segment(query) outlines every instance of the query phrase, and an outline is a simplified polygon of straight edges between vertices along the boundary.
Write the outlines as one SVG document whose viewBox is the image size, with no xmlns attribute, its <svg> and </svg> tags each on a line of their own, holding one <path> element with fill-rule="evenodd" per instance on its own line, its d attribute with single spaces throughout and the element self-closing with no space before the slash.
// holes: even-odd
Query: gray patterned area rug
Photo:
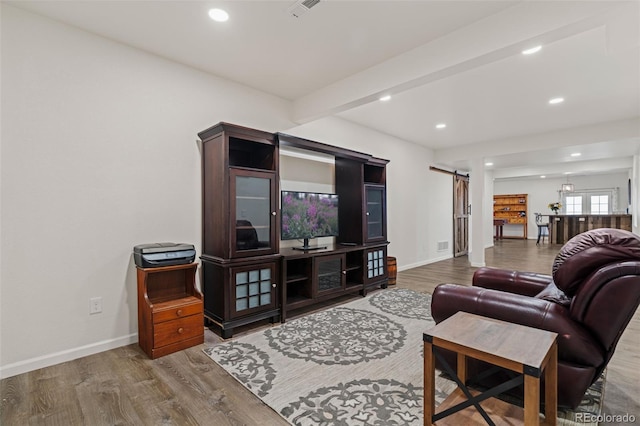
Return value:
<svg viewBox="0 0 640 426">
<path fill-rule="evenodd" d="M 271 328 L 227 341 L 204 349 L 205 353 L 290 423 L 294 425 L 421 425 L 423 416 L 423 348 L 422 333 L 435 324 L 430 314 L 431 296 L 406 289 L 389 289 L 375 292 L 364 298 L 289 321 Z M 585 424 L 583 414 L 580 422 L 574 421 L 576 413 L 600 414 L 603 384 L 603 379 L 592 386 L 582 405 L 575 411 L 560 411 L 558 423 L 562 425 Z M 436 374 L 436 404 L 442 402 L 455 387 L 455 383 Z"/>
</svg>

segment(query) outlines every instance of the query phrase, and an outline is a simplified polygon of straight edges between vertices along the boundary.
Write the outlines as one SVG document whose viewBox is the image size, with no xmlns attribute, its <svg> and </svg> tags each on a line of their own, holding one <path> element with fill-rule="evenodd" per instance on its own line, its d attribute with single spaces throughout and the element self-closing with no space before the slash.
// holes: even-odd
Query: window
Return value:
<svg viewBox="0 0 640 426">
<path fill-rule="evenodd" d="M 566 196 L 565 201 L 566 210 L 566 214 L 582 214 L 582 198 L 581 194 L 580 196 Z"/>
<path fill-rule="evenodd" d="M 590 198 L 590 208 L 591 214 L 609 214 L 609 195 L 592 195 Z"/>
<path fill-rule="evenodd" d="M 610 189 L 589 189 L 563 194 L 563 198 L 562 202 L 565 214 L 571 215 L 598 214 L 610 214 L 614 211 L 617 204 L 617 187 Z"/>
</svg>

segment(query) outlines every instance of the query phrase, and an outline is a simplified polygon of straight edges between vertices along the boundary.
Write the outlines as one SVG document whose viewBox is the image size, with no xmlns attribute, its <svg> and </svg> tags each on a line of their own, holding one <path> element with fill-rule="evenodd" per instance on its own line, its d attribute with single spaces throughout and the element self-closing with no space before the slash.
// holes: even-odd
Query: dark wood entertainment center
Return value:
<svg viewBox="0 0 640 426">
<path fill-rule="evenodd" d="M 305 307 L 316 303 L 349 293 L 359 293 L 365 296 L 369 288 L 380 286 L 387 287 L 386 249 L 387 242 L 375 245 L 359 246 L 347 246 L 339 245 L 329 246 L 325 249 L 310 251 L 303 251 L 291 249 L 282 249 L 280 253 L 282 257 L 281 318 L 283 323 L 286 319 L 287 311 Z"/>
<path fill-rule="evenodd" d="M 305 307 L 350 293 L 366 294 L 370 288 L 387 286 L 386 183 L 386 160 L 362 153 L 280 133 L 275 134 L 226 123 L 219 123 L 197 134 L 202 141 L 203 213 L 202 287 L 204 298 L 204 314 L 208 324 L 219 328 L 223 338 L 231 337 L 234 328 L 261 320 L 286 321 L 288 311 Z M 334 244 L 319 250 L 280 249 L 279 166 L 279 146 L 285 146 L 334 156 L 335 162 L 335 190 L 339 198 L 339 233 Z"/>
</svg>

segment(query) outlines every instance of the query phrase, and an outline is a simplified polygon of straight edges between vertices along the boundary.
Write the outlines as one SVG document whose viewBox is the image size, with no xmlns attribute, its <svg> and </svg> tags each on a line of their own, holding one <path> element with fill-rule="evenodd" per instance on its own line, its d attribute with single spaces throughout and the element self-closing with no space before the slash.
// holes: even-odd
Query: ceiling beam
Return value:
<svg viewBox="0 0 640 426">
<path fill-rule="evenodd" d="M 536 44 L 547 44 L 603 25 L 619 4 L 615 2 L 544 2 L 523 2 L 419 47 L 316 91 L 293 102 L 293 120 L 298 123 L 305 123 L 328 115 L 332 115 L 376 100 L 383 95 L 400 93 L 407 90 L 518 54 L 522 50 Z"/>
<path fill-rule="evenodd" d="M 622 142 L 640 139 L 640 118 L 635 118 L 603 123 L 539 134 L 493 141 L 481 142 L 444 149 L 434 151 L 434 160 L 437 164 L 461 166 L 458 162 L 465 161 L 474 156 L 479 156 L 483 158 L 497 157 L 512 154 L 525 154 L 533 150 L 532 146 L 537 151 L 605 142 L 618 140 Z"/>
</svg>

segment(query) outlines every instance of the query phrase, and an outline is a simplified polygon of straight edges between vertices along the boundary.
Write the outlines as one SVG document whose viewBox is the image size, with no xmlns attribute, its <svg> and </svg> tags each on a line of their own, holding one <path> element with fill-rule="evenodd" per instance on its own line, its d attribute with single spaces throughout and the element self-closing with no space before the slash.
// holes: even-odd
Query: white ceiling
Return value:
<svg viewBox="0 0 640 426">
<path fill-rule="evenodd" d="M 7 3 L 292 101 L 293 119 L 301 123 L 330 114 L 435 150 L 439 166 L 468 170 L 470 156 L 481 156 L 493 162 L 496 178 L 539 175 L 558 176 L 569 169 L 578 174 L 629 169 L 632 156 L 640 151 L 640 3 L 636 1 L 483 1 L 364 1 L 323 0 L 298 19 L 286 13 L 293 1 L 96 1 L 51 1 Z M 214 23 L 206 14 L 211 7 L 223 7 L 231 16 L 227 23 Z M 520 50 L 540 44 L 542 51 L 525 57 Z M 567 99 L 560 105 L 548 105 L 548 99 L 559 95 Z M 393 95 L 389 102 L 377 101 L 384 93 Z M 434 129 L 438 122 L 446 122 L 446 130 Z M 572 152 L 582 152 L 580 158 L 570 157 Z"/>
</svg>

